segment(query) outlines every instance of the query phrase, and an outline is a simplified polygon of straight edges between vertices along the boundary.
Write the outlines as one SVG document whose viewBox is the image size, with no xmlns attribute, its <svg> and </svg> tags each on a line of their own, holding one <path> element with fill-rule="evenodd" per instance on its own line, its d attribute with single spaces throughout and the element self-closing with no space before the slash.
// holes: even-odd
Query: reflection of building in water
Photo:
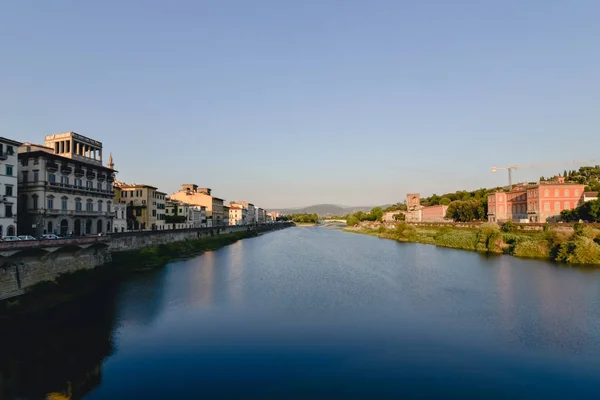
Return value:
<svg viewBox="0 0 600 400">
<path fill-rule="evenodd" d="M 228 270 L 228 280 L 227 285 L 230 299 L 232 303 L 239 304 L 243 300 L 244 274 L 244 263 L 248 261 L 244 259 L 244 241 L 240 240 L 229 246 L 226 251 L 230 254 L 231 258 L 229 265 L 227 266 Z"/>
<path fill-rule="evenodd" d="M 99 294 L 88 300 L 81 299 L 78 303 L 66 305 L 54 310 L 39 318 L 30 318 L 12 323 L 3 323 L 0 340 L 11 345 L 5 346 L 0 354 L 0 400 L 26 399 L 80 399 L 100 384 L 102 376 L 102 362 L 113 351 L 112 336 L 115 318 L 113 291 L 107 289 L 106 293 Z"/>
</svg>

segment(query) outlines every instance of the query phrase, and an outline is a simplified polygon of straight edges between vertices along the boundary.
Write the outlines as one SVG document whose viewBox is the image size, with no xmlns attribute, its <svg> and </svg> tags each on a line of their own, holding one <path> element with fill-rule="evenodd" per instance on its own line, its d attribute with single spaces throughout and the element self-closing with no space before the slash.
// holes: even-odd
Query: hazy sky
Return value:
<svg viewBox="0 0 600 400">
<path fill-rule="evenodd" d="M 0 136 L 41 143 L 44 135 L 71 130 L 104 142 L 105 155 L 112 151 L 121 181 L 152 184 L 171 194 L 183 182 L 212 187 L 215 194 L 228 200 L 245 199 L 267 208 L 325 203 L 369 205 L 397 202 L 408 192 L 437 193 L 505 184 L 507 174 L 489 171 L 495 165 L 592 159 L 600 159 L 600 0 L 452 1 L 353 0 L 73 1 L 20 0 L 0 2 Z M 532 179 L 576 165 L 517 170 L 514 179 Z"/>
</svg>

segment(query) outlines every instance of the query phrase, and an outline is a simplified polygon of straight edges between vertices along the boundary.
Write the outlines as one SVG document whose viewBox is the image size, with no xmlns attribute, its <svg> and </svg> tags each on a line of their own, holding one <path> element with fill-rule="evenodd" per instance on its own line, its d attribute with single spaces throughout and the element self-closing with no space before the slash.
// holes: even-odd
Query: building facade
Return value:
<svg viewBox="0 0 600 400">
<path fill-rule="evenodd" d="M 192 184 L 183 184 L 181 190 L 171 195 L 170 198 L 174 200 L 178 200 L 185 203 L 198 206 L 204 206 L 206 210 L 207 226 L 222 226 L 224 219 L 223 208 L 224 200 L 211 195 L 212 191 L 210 188 L 199 188 L 198 185 Z"/>
<path fill-rule="evenodd" d="M 162 230 L 167 229 L 165 219 L 166 198 L 167 194 L 159 191 L 154 191 L 154 200 L 153 204 L 156 208 L 156 230 Z"/>
<path fill-rule="evenodd" d="M 230 207 L 227 205 L 223 204 L 223 225 L 227 226 L 230 225 L 229 220 L 229 215 Z"/>
<path fill-rule="evenodd" d="M 157 188 L 149 185 L 141 184 L 128 184 L 119 182 L 121 197 L 119 200 L 125 202 L 127 209 L 127 229 L 131 231 L 146 230 L 156 230 L 157 213 L 155 193 Z"/>
<path fill-rule="evenodd" d="M 584 192 L 583 197 L 583 201 L 586 202 L 596 200 L 598 199 L 598 192 L 591 192 L 587 191 L 589 192 Z"/>
<path fill-rule="evenodd" d="M 246 215 L 245 224 L 252 224 L 256 223 L 256 211 L 255 206 L 251 203 L 243 201 L 238 201 L 230 203 L 230 206 L 235 206 L 243 208 L 246 210 Z"/>
<path fill-rule="evenodd" d="M 247 220 L 247 209 L 242 207 L 238 205 L 231 204 L 229 207 L 229 225 L 245 225 Z"/>
<path fill-rule="evenodd" d="M 19 233 L 39 236 L 45 233 L 84 235 L 92 235 L 113 231 L 114 210 L 112 205 L 114 198 L 113 184 L 115 171 L 102 165 L 102 143 L 72 132 L 46 136 L 45 146 L 26 143 L 20 146 L 18 156 L 20 168 L 19 179 Z"/>
<path fill-rule="evenodd" d="M 5 236 L 16 236 L 18 233 L 17 204 L 18 200 L 18 175 L 19 171 L 18 164 L 18 149 L 22 143 L 6 138 L 0 137 L 0 203 L 0 237 Z"/>
<path fill-rule="evenodd" d="M 546 181 L 535 184 L 524 184 L 518 185 L 509 192 L 496 192 L 488 196 L 488 222 L 504 222 L 508 221 L 542 223 L 559 221 L 561 210 L 571 210 L 584 203 L 584 185 L 572 183 L 566 183 L 562 177 L 557 177 L 552 181 Z"/>
</svg>

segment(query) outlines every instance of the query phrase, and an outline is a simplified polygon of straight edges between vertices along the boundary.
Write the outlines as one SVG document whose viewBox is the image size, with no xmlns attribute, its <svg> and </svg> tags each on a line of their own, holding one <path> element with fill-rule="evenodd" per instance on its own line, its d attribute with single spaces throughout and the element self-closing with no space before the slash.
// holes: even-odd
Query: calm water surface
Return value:
<svg viewBox="0 0 600 400">
<path fill-rule="evenodd" d="M 172 263 L 162 270 L 141 275 L 36 319 L 2 328 L 0 363 L 0 399 L 40 399 L 58 394 L 84 399 L 325 398 L 474 397 L 501 398 L 588 398 L 600 396 L 600 276 L 597 272 L 502 256 L 487 258 L 478 254 L 417 244 L 405 244 L 318 227 L 287 229 L 243 241 L 187 261 Z"/>
</svg>

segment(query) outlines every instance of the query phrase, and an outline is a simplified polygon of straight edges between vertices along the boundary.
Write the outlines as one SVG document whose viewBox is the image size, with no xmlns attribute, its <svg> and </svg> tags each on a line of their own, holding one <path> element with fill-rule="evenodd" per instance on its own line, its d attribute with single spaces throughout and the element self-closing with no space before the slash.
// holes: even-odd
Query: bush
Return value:
<svg viewBox="0 0 600 400">
<path fill-rule="evenodd" d="M 593 240 L 600 236 L 600 230 L 587 226 L 585 226 L 579 230 L 579 236 L 585 237 Z"/>
<path fill-rule="evenodd" d="M 508 221 L 503 224 L 502 229 L 503 232 L 507 232 L 508 233 L 513 232 L 517 229 L 516 228 L 515 224 L 511 221 Z"/>
<path fill-rule="evenodd" d="M 512 251 L 513 256 L 532 258 L 550 258 L 550 247 L 547 240 L 527 240 L 526 241 L 522 241 L 515 245 Z"/>
<path fill-rule="evenodd" d="M 454 230 L 454 231 L 451 230 L 435 236 L 435 243 L 440 246 L 445 247 L 469 250 L 475 250 L 477 246 L 477 232 L 465 230 L 463 231 Z"/>
<path fill-rule="evenodd" d="M 383 226 L 381 226 L 378 228 L 378 232 L 380 233 L 384 233 L 386 230 L 387 229 Z"/>
<path fill-rule="evenodd" d="M 477 233 L 477 251 L 486 251 L 499 252 L 500 250 L 496 242 L 501 237 L 500 233 L 500 229 L 497 224 L 493 223 L 484 223 L 478 228 Z"/>
<path fill-rule="evenodd" d="M 570 241 L 561 245 L 556 257 L 556 261 L 577 264 L 600 264 L 600 245 L 595 242 L 591 239 L 583 236 L 579 236 Z"/>
</svg>

